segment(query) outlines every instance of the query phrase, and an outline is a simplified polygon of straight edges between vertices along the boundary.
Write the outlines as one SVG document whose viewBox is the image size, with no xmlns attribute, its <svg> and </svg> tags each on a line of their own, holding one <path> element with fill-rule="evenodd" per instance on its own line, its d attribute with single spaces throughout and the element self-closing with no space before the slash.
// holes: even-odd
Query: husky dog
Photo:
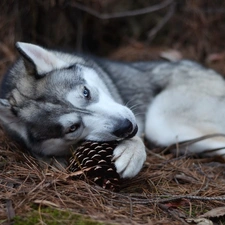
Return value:
<svg viewBox="0 0 225 225">
<path fill-rule="evenodd" d="M 211 134 L 221 133 L 225 135 L 225 81 L 219 74 L 196 63 L 185 60 L 177 62 L 150 62 L 122 63 L 104 60 L 87 56 L 76 55 L 55 51 L 51 51 L 36 45 L 19 42 L 15 45 L 22 57 L 17 61 L 3 78 L 0 96 L 0 121 L 2 126 L 12 137 L 25 145 L 31 152 L 35 156 L 46 160 L 52 157 L 62 159 L 70 153 L 70 146 L 75 145 L 82 140 L 108 141 L 119 140 L 120 144 L 114 151 L 115 164 L 118 172 L 123 178 L 133 177 L 139 172 L 146 158 L 145 147 L 140 137 L 143 133 L 148 140 L 156 145 L 165 146 Z M 201 153 L 207 150 L 217 149 L 207 153 L 221 155 L 225 154 L 225 139 L 222 135 L 191 144 L 188 148 L 188 152 Z"/>
</svg>

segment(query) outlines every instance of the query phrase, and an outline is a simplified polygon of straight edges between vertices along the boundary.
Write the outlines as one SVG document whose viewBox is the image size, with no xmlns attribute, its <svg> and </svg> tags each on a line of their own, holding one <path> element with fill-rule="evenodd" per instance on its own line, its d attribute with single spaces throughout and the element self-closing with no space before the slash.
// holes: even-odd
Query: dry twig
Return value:
<svg viewBox="0 0 225 225">
<path fill-rule="evenodd" d="M 97 11 L 79 3 L 75 2 L 70 2 L 69 5 L 73 7 L 77 8 L 94 16 L 100 19 L 112 19 L 125 17 L 136 16 L 145 14 L 157 11 L 166 7 L 175 1 L 173 0 L 166 0 L 156 5 L 151 6 L 140 9 L 128 11 L 113 13 L 109 13 L 111 14 L 106 13 L 102 14 L 98 12 Z"/>
</svg>

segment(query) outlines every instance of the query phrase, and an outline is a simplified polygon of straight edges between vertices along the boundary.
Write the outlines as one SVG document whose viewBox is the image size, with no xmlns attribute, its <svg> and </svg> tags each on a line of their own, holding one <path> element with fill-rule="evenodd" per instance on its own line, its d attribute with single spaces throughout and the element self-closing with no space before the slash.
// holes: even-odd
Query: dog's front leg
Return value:
<svg viewBox="0 0 225 225">
<path fill-rule="evenodd" d="M 141 169 L 146 159 L 146 155 L 145 146 L 143 142 L 140 137 L 136 136 L 135 137 L 123 141 L 116 147 L 114 151 L 114 155 L 115 165 L 118 173 L 119 173 L 122 178 L 130 178 L 135 176 Z"/>
</svg>

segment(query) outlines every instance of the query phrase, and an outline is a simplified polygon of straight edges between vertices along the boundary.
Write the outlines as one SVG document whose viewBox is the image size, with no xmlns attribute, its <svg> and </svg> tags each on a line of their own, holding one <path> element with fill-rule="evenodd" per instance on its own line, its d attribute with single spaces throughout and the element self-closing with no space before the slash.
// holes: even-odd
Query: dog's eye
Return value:
<svg viewBox="0 0 225 225">
<path fill-rule="evenodd" d="M 74 124 L 69 127 L 67 132 L 65 133 L 71 133 L 77 130 L 80 126 L 81 125 L 76 123 Z"/>
<path fill-rule="evenodd" d="M 85 86 L 83 90 L 83 95 L 86 99 L 90 99 L 90 93 L 89 88 L 88 90 Z"/>
</svg>

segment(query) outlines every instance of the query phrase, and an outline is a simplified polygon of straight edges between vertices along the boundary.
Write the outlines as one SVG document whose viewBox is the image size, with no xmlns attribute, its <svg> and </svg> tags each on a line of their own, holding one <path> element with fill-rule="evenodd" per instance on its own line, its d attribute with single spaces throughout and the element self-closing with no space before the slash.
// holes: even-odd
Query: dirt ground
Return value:
<svg viewBox="0 0 225 225">
<path fill-rule="evenodd" d="M 165 225 L 192 224 L 205 225 L 216 224 L 220 225 L 225 224 L 225 161 L 222 157 L 208 158 L 178 156 L 167 149 L 148 147 L 147 151 L 148 155 L 144 167 L 139 175 L 132 179 L 122 181 L 119 192 L 114 192 L 103 189 L 85 180 L 73 179 L 68 171 L 59 171 L 50 167 L 41 168 L 35 160 L 1 131 L 0 136 L 0 224 L 101 224 L 161 224 Z M 18 56 L 14 47 L 16 41 L 21 40 L 40 44 L 51 48 L 60 46 L 64 49 L 74 49 L 81 52 L 88 52 L 112 59 L 127 61 L 160 59 L 175 60 L 186 58 L 196 60 L 212 68 L 225 75 L 225 48 L 224 39 L 225 3 L 221 1 L 161 1 L 169 4 L 161 11 L 144 15 L 131 17 L 125 16 L 118 19 L 104 19 L 95 17 L 106 13 L 111 15 L 115 12 L 149 7 L 146 1 L 131 1 L 130 5 L 117 0 L 97 1 L 86 1 L 82 10 L 80 6 L 82 1 L 51 1 L 23 1 L 3 0 L 0 4 L 0 73 L 1 77 Z M 60 218 L 50 212 L 45 211 L 50 208 L 61 212 L 70 212 L 66 218 Z M 92 220 L 76 222 L 72 214 L 86 216 Z M 25 221 L 24 218 L 34 217 L 33 212 L 37 212 L 36 220 Z M 160 27 L 154 24 L 163 20 L 167 22 Z M 96 16 L 91 15 L 89 8 L 98 12 Z M 180 145 L 170 147 L 179 152 Z M 169 7 L 172 3 L 176 3 L 175 8 Z M 167 13 L 172 13 L 171 17 L 166 17 Z M 159 1 L 152 1 L 153 6 Z"/>
</svg>

